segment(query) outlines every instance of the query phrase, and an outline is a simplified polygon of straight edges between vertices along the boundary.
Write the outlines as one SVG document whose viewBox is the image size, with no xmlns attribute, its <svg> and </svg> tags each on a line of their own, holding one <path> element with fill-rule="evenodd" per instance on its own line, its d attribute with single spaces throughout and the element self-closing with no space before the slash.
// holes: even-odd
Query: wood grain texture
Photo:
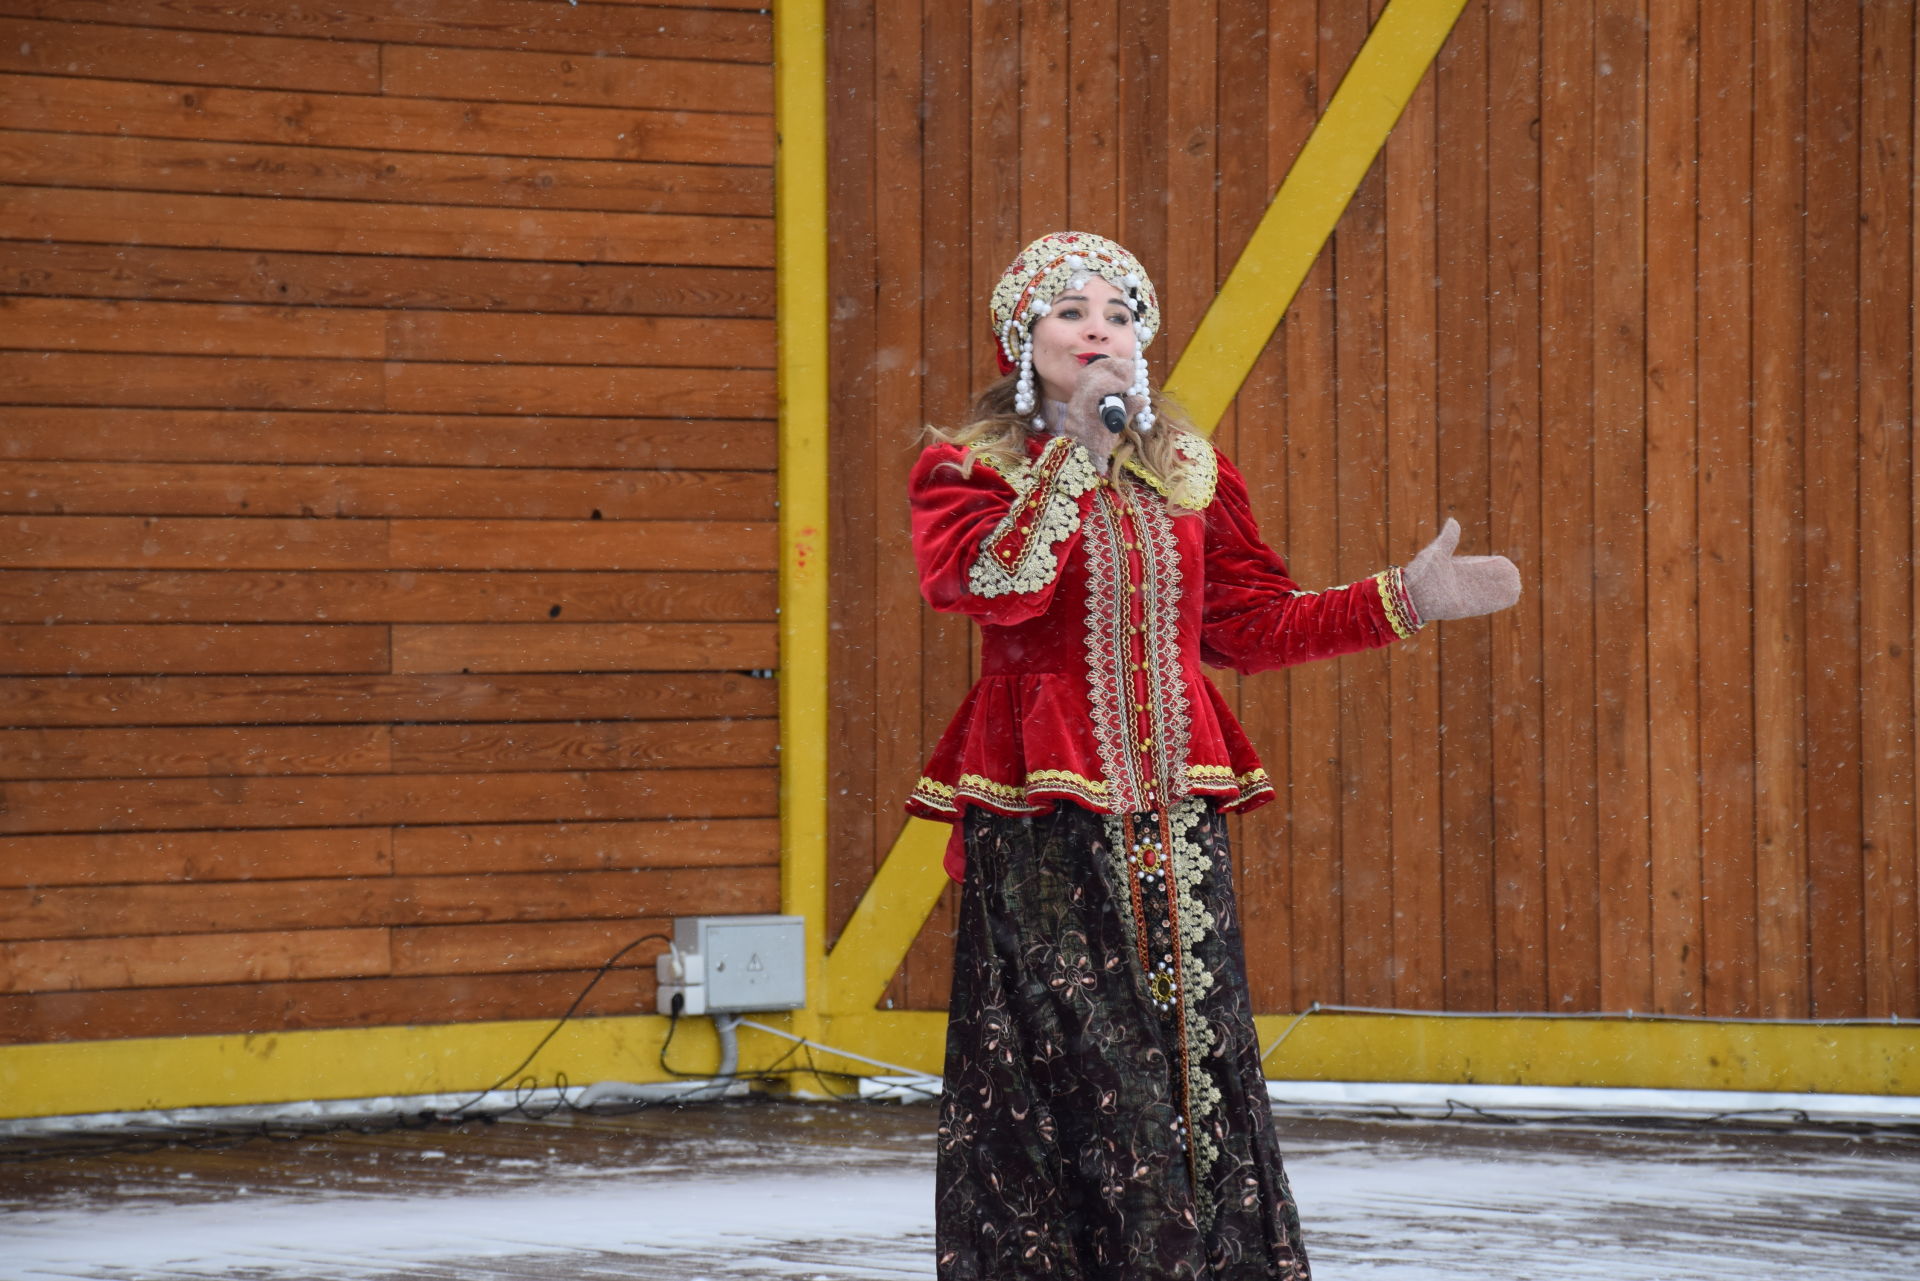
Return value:
<svg viewBox="0 0 1920 1281">
<path fill-rule="evenodd" d="M 388 727 L 344 726 L 306 727 L 246 727 L 179 729 L 0 730 L 0 779 L 242 776 L 376 773 L 392 771 L 394 759 Z"/>
<path fill-rule="evenodd" d="M 1753 175 L 1752 4 L 1739 3 L 1701 7 L 1698 256 L 1700 332 L 1717 338 L 1699 345 L 1698 462 L 1698 686 L 1704 1013 L 1722 1017 L 1757 1009 L 1754 675 L 1756 626 L 1753 604 L 1752 379 Z"/>
<path fill-rule="evenodd" d="M 387 931 L 375 929 L 311 929 L 285 932 L 255 931 L 160 937 L 127 937 L 0 942 L 0 992 L 6 994 L 349 978 L 386 974 L 392 965 Z"/>
<path fill-rule="evenodd" d="M 315 467 L 292 465 L 103 463 L 0 463 L 0 514 L 136 514 L 141 515 L 569 519 L 734 520 L 767 523 L 774 518 L 774 479 L 765 472 L 621 471 L 571 469 Z"/>
<path fill-rule="evenodd" d="M 1646 350 L 1659 355 L 1646 364 L 1646 580 L 1650 897 L 1650 992 L 1653 1009 L 1665 1013 L 1704 1013 L 1699 722 L 1700 649 L 1697 551 L 1699 463 L 1697 428 L 1699 164 L 1697 150 L 1699 11 L 1693 0 L 1664 0 L 1649 10 L 1647 91 Z"/>
<path fill-rule="evenodd" d="M 392 632 L 392 670 L 396 673 L 566 671 L 731 671 L 773 668 L 777 661 L 777 631 L 771 623 L 650 623 L 592 623 L 397 625 Z"/>
<path fill-rule="evenodd" d="M 770 219 L 582 210 L 546 210 L 532 221 L 520 210 L 425 204 L 388 204 L 279 197 L 231 196 L 22 186 L 0 190 L 0 237 L 119 244 L 128 225 L 139 225 L 143 243 L 195 249 L 233 249 L 416 257 L 558 259 L 580 262 L 767 268 L 773 262 Z"/>
<path fill-rule="evenodd" d="M 14 938 L 4 980 L 69 989 L 0 994 L 0 1038 L 55 1039 L 558 1014 L 604 956 L 671 912 L 632 897 L 627 927 L 556 889 L 551 921 L 456 914 L 522 876 L 754 873 L 746 903 L 776 902 L 770 641 L 774 601 L 770 20 L 744 0 L 695 7 L 476 0 L 402 11 L 366 0 L 302 8 L 22 0 L 0 11 L 0 365 L 12 401 L 0 439 L 0 641 L 34 669 L 0 675 L 0 885 L 10 892 L 160 888 L 219 925 L 120 948 L 103 933 Z M 1920 1017 L 1913 715 L 1914 80 L 1912 15 L 1899 6 L 1531 0 L 1469 8 L 1216 439 L 1247 471 L 1261 525 L 1310 587 L 1412 555 L 1444 502 L 1524 572 L 1523 604 L 1485 623 L 1449 623 L 1389 655 L 1221 684 L 1275 774 L 1282 802 L 1235 824 L 1249 960 L 1263 1011 L 1339 998 L 1468 1009 Z M 1071 225 L 1118 236 L 1155 274 L 1169 321 L 1150 358 L 1165 373 L 1379 11 L 1246 0 L 1140 7 L 1095 0 L 989 0 L 959 9 L 835 0 L 829 23 L 835 532 L 834 917 L 844 916 L 899 827 L 897 804 L 976 662 L 967 626 L 919 604 L 898 499 L 919 423 L 954 421 L 993 368 L 980 301 L 1025 238 Z M 893 1001 L 942 1002 L 949 902 L 908 959 Z M 278 886 L 345 916 L 251 927 L 235 913 Z M 367 883 L 423 885 L 428 918 L 358 917 Z M 645 966 L 608 976 L 589 1011 L 651 1001 Z"/>
<path fill-rule="evenodd" d="M 7 724 L 18 726 L 205 725 L 227 724 L 518 721 L 594 719 L 615 716 L 627 719 L 681 719 L 700 716 L 764 716 L 776 714 L 774 682 L 736 673 L 602 673 L 589 676 L 563 675 L 243 676 L 0 678 L 0 710 Z"/>
<path fill-rule="evenodd" d="M 238 304 L 319 305 L 553 313 L 744 316 L 771 316 L 773 286 L 771 269 L 465 259 L 454 263 L 442 259 L 46 242 L 0 241 L 0 278 L 20 294 L 229 302 Z"/>
<path fill-rule="evenodd" d="M 1437 375 L 1438 250 L 1435 211 L 1436 83 L 1430 80 L 1417 91 L 1387 147 L 1385 163 L 1386 231 L 1386 430 L 1382 449 L 1388 460 L 1384 564 L 1401 559 L 1432 536 L 1440 501 L 1437 485 Z M 1391 811 L 1386 827 L 1391 865 L 1391 1005 L 1401 1008 L 1442 1008 L 1446 998 L 1447 954 L 1445 934 L 1432 925 L 1444 917 L 1445 867 L 1440 780 L 1440 649 L 1431 635 L 1391 651 L 1386 728 L 1395 732 L 1386 752 Z"/>
<path fill-rule="evenodd" d="M 607 955 L 679 915 L 778 908 L 775 508 L 771 20 L 744 0 L 668 6 L 468 0 L 416 12 L 353 0 L 313 7 L 45 2 L 0 6 L 0 378 L 10 404 L 0 442 L 0 1035 L 11 1041 L 236 1032 L 558 1014 Z M 645 1008 L 653 997 L 646 949 L 587 1002 L 587 1013 Z"/>
<path fill-rule="evenodd" d="M 1540 13 L 1531 6 L 1488 6 L 1485 14 L 1488 54 L 1488 284 L 1489 542 L 1516 561 L 1523 577 L 1522 602 L 1492 619 L 1492 771 L 1499 784 L 1494 797 L 1494 977 L 1498 1009 L 1528 1011 L 1547 1009 L 1548 947 L 1546 811 L 1543 745 L 1547 712 L 1543 695 L 1543 620 L 1549 583 L 1558 583 L 1558 567 L 1543 563 L 1541 322 L 1542 165 Z"/>
<path fill-rule="evenodd" d="M 8 838 L 0 865 L 0 887 L 29 888 L 52 886 L 307 879 L 386 876 L 395 871 L 393 831 L 376 828 L 206 832 L 79 834 Z"/>
<path fill-rule="evenodd" d="M 1488 526 L 1490 474 L 1485 375 L 1490 359 L 1487 336 L 1489 206 L 1484 174 L 1488 164 L 1487 50 L 1484 24 L 1471 24 L 1452 35 L 1436 62 L 1436 147 L 1443 158 L 1437 177 L 1435 217 L 1438 268 L 1436 414 L 1437 497 L 1464 528 L 1462 548 L 1470 554 L 1481 549 L 1479 532 Z M 1494 786 L 1491 771 L 1492 622 L 1484 618 L 1444 623 L 1434 638 L 1440 651 L 1439 758 L 1444 914 L 1440 923 L 1446 947 L 1446 1000 L 1450 1009 L 1496 1007 Z"/>
<path fill-rule="evenodd" d="M 68 571 L 0 570 L 0 623 L 64 623 L 82 619 L 98 623 L 296 623 L 323 617 L 335 623 L 518 623 L 564 619 L 570 622 L 772 621 L 776 608 L 776 584 L 771 573 L 544 571 L 510 572 L 413 572 L 401 577 L 378 571 Z"/>
<path fill-rule="evenodd" d="M 774 426 L 770 421 L 737 419 L 675 420 L 649 417 L 557 418 L 538 416 L 132 410 L 87 406 L 8 409 L 7 458 L 50 461 L 367 464 L 480 467 L 659 468 L 774 470 L 776 453 Z"/>
<path fill-rule="evenodd" d="M 484 364 L 494 363 L 762 369 L 772 368 L 773 324 L 762 320 L 591 316 L 528 316 L 444 311 L 419 313 L 338 308 L 270 308 L 192 303 L 13 298 L 0 300 L 0 348 L 64 351 L 325 358 Z"/>
<path fill-rule="evenodd" d="M 339 93 L 377 93 L 381 77 L 381 49 L 371 42 L 292 39 L 276 35 L 242 35 L 90 22 L 48 21 L 10 17 L 0 19 L 0 72 L 118 80 L 152 81 Z"/>
<path fill-rule="evenodd" d="M 779 838 L 777 820 L 696 818 L 677 821 L 523 825 L 471 825 L 400 829 L 392 834 L 392 868 L 399 875 L 588 870 L 660 867 L 778 866 Z"/>
<path fill-rule="evenodd" d="M 357 979 L 229 985 L 211 989 L 202 986 L 0 996 L 0 1044 L 148 1036 L 206 1035 L 446 1021 L 454 1015 L 470 1020 L 555 1018 L 565 1012 L 593 976 L 590 970 L 564 972 Z M 654 1007 L 655 980 L 651 953 L 641 947 L 603 980 L 577 1008 L 581 1015 L 619 1015 Z M 647 931 L 635 928 L 628 938 L 642 937 Z"/>
<path fill-rule="evenodd" d="M 385 628 L 354 625 L 193 625 L 46 624 L 0 626 L 0 669 L 14 676 L 45 675 L 375 673 L 389 670 L 389 639 Z"/>
<path fill-rule="evenodd" d="M 0 74 L 0 86 L 5 92 L 0 128 L 229 142 L 565 159 L 766 166 L 772 162 L 771 117 L 744 113 L 693 113 L 397 98 L 374 95 L 318 94 Z"/>
<path fill-rule="evenodd" d="M 1462 518 L 1466 550 L 1508 553 L 1523 571 L 1521 605 L 1485 621 L 1450 622 L 1387 657 L 1219 683 L 1276 776 L 1282 803 L 1236 822 L 1243 921 L 1260 1008 L 1298 1010 L 1314 999 L 1544 1012 L 1666 1011 L 1728 1017 L 1920 1011 L 1912 752 L 1914 487 L 1906 432 L 1914 382 L 1914 74 L 1911 14 L 1892 5 L 1842 15 L 1789 0 L 1702 6 L 1690 0 L 1469 5 L 1214 439 L 1246 472 L 1263 529 L 1308 587 L 1346 580 L 1417 551 L 1437 514 Z M 1168 315 L 1155 370 L 1179 350 L 1381 9 L 1230 1 L 1115 9 L 1098 0 L 979 4 L 964 47 L 928 6 L 881 10 L 842 0 L 830 124 L 849 167 L 833 216 L 851 235 L 835 245 L 835 485 L 860 505 L 840 545 L 836 616 L 846 640 L 835 723 L 862 728 L 835 759 L 834 833 L 859 855 L 835 863 L 841 912 L 890 835 L 912 753 L 945 723 L 959 675 L 950 626 L 907 593 L 891 419 L 908 407 L 944 423 L 994 366 L 978 313 L 1003 263 L 1029 237 L 1070 225 L 1120 236 L 1152 271 Z M 955 230 L 944 193 L 967 151 L 973 221 Z M 903 330 L 930 353 L 924 377 L 898 362 Z M 1121 94 L 1090 101 L 1086 85 L 1118 78 Z"/>
<path fill-rule="evenodd" d="M 1595 217 L 1591 192 L 1594 140 L 1593 34 L 1591 5 L 1580 3 L 1542 8 L 1541 302 L 1542 564 L 1550 567 L 1556 595 L 1543 620 L 1542 694 L 1550 708 L 1542 750 L 1546 795 L 1554 799 L 1547 813 L 1546 848 L 1553 852 L 1547 885 L 1548 946 L 1546 1007 L 1550 1010 L 1601 1009 L 1600 896 L 1595 747 L 1596 707 L 1594 605 L 1592 392 L 1594 360 L 1591 328 L 1595 286 L 1588 266 Z"/>
<path fill-rule="evenodd" d="M 1805 333 L 1805 6 L 1796 0 L 1756 0 L 1753 25 L 1754 105 L 1753 243 L 1757 246 L 1752 279 L 1753 423 L 1752 439 L 1754 664 L 1753 673 L 1755 794 L 1756 984 L 1755 1013 L 1764 1016 L 1805 1016 L 1811 1008 L 1807 896 L 1807 836 L 1804 569 L 1797 532 L 1804 524 Z"/>
<path fill-rule="evenodd" d="M 1913 11 L 1891 5 L 1862 13 L 1861 227 L 1859 325 L 1861 723 L 1862 823 L 1866 1013 L 1874 1017 L 1905 1010 L 1920 998 L 1920 918 L 1917 897 L 1915 786 L 1915 703 L 1912 493 L 1914 473 L 1911 434 L 1899 426 L 1912 420 L 1915 370 L 1916 212 L 1912 198 L 1916 116 L 1912 95 L 1901 91 L 1915 82 Z"/>
<path fill-rule="evenodd" d="M 763 166 L 458 155 L 363 148 L 234 143 L 45 131 L 0 131 L 0 162 L 17 183 L 49 187 L 112 187 L 215 195 L 373 200 L 389 203 L 771 217 L 771 169 Z"/>
<path fill-rule="evenodd" d="M 1860 742 L 1859 337 L 1861 202 L 1860 198 L 1861 10 L 1809 6 L 1805 30 L 1806 138 L 1804 179 L 1805 291 L 1803 297 L 1804 495 L 1804 671 L 1807 811 L 1805 826 L 1811 1009 L 1817 1017 L 1865 1007 L 1865 977 Z"/>
<path fill-rule="evenodd" d="M 238 569 L 344 570 L 360 569 L 765 571 L 774 568 L 774 530 L 771 524 L 728 522 L 564 520 L 369 519 L 82 516 L 7 516 L 3 526 L 13 541 L 0 549 L 0 567 L 68 569 L 150 568 L 191 570 L 211 563 Z"/>
<path fill-rule="evenodd" d="M 388 96 L 472 100 L 564 103 L 574 105 L 700 112 L 723 105 L 730 111 L 771 114 L 774 108 L 772 64 L 630 57 L 572 56 L 523 49 L 497 50 L 395 44 L 382 50 L 379 87 Z"/>
<path fill-rule="evenodd" d="M 380 0 L 332 0 L 323 6 L 184 6 L 162 0 L 7 0 L 0 12 L 76 22 L 106 21 L 151 27 L 296 36 L 311 40 L 345 40 L 450 47 L 530 49 L 598 56 L 680 58 L 766 63 L 771 57 L 771 21 L 764 12 L 726 12 L 734 5 L 692 6 L 625 5 L 569 6 L 564 13 L 545 5 L 509 0 L 450 0 L 427 9 L 399 10 Z"/>
<path fill-rule="evenodd" d="M 1333 582 L 1354 582 L 1391 563 L 1386 543 L 1390 488 L 1380 460 L 1387 456 L 1389 409 L 1387 204 L 1385 163 L 1377 161 L 1362 181 L 1339 224 L 1334 252 L 1336 275 L 1335 418 L 1336 548 Z M 1391 823 L 1380 822 L 1377 797 L 1392 795 L 1390 665 L 1378 654 L 1342 661 L 1339 715 L 1344 998 L 1350 1004 L 1384 1007 L 1394 1003 L 1394 913 L 1397 906 Z"/>
<path fill-rule="evenodd" d="M 878 654 L 877 531 L 883 524 L 874 473 L 878 448 L 875 361 L 853 360 L 836 363 L 829 385 L 833 491 L 837 497 L 832 553 L 835 578 L 861 590 L 829 592 L 830 629 L 836 641 L 829 654 L 829 736 L 845 748 L 828 754 L 830 844 L 826 935 L 835 940 L 904 819 L 878 800 L 876 723 L 895 700 L 882 697 L 875 675 Z M 828 77 L 835 90 L 829 102 L 828 163 L 837 178 L 832 211 L 837 233 L 827 243 L 830 288 L 829 337 L 835 351 L 870 351 L 876 349 L 879 263 L 876 252 L 878 174 L 874 66 L 875 8 L 858 0 L 829 0 L 827 34 Z"/>
<path fill-rule="evenodd" d="M 777 868 L 745 866 L 728 868 L 592 870 L 414 877 L 338 878 L 311 881 L 80 887 L 0 892 L 0 936 L 10 940 L 99 939 L 109 942 L 137 936 L 226 935 L 259 931 L 352 929 L 499 922 L 542 922 L 675 915 L 707 898 L 715 911 L 768 911 L 777 897 Z"/>
<path fill-rule="evenodd" d="M 647 819 L 695 816 L 752 817 L 773 814 L 777 801 L 776 773 L 771 769 L 618 771 L 183 779 L 58 780 L 0 784 L 0 834 L 333 826 Z"/>
</svg>

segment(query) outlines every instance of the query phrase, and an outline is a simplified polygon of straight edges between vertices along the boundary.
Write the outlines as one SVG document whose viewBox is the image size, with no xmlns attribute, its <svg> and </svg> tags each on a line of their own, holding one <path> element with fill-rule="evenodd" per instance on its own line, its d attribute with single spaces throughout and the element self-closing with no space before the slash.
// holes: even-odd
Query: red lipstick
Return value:
<svg viewBox="0 0 1920 1281">
<path fill-rule="evenodd" d="M 1106 353 L 1082 353 L 1076 355 L 1076 359 L 1084 366 L 1089 365 L 1095 361 L 1107 359 Z"/>
</svg>

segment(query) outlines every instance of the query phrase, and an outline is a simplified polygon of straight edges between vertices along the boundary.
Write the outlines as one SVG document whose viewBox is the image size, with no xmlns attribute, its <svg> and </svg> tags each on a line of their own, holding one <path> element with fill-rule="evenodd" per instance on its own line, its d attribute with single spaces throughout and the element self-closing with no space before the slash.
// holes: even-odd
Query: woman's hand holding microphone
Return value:
<svg viewBox="0 0 1920 1281">
<path fill-rule="evenodd" d="M 1108 396 L 1119 397 L 1126 406 L 1123 427 L 1142 406 L 1140 398 L 1126 395 L 1131 380 L 1126 371 L 1130 366 L 1102 357 L 1090 361 L 1083 366 L 1061 427 L 1062 434 L 1080 444 L 1092 457 L 1096 471 L 1102 475 L 1107 473 L 1119 434 L 1102 421 L 1101 404 Z"/>
</svg>

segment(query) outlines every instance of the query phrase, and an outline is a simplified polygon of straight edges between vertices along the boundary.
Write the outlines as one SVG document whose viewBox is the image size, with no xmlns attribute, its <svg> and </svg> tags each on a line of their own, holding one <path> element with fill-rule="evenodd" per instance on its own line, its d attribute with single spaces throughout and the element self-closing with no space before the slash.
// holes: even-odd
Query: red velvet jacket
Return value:
<svg viewBox="0 0 1920 1281">
<path fill-rule="evenodd" d="M 967 475 L 962 450 L 945 444 L 927 447 L 910 476 L 913 537 L 922 593 L 935 609 L 968 614 L 982 627 L 981 678 L 959 708 L 907 803 L 909 813 L 956 824 L 968 804 L 1010 816 L 1046 812 L 1063 799 L 1102 813 L 1138 812 L 1190 795 L 1215 796 L 1225 809 L 1251 809 L 1272 799 L 1273 787 L 1240 726 L 1199 665 L 1254 672 L 1383 645 L 1419 627 L 1396 568 L 1329 592 L 1302 591 L 1258 534 L 1243 478 L 1205 439 L 1188 433 L 1178 445 L 1200 467 L 1202 489 L 1195 511 L 1169 505 L 1158 482 L 1136 467 L 1114 483 L 1097 476 L 1086 450 L 1064 437 L 1031 436 L 1028 466 L 1004 476 L 978 458 Z M 963 869 L 957 838 L 949 848 L 947 868 L 958 879 Z"/>
</svg>

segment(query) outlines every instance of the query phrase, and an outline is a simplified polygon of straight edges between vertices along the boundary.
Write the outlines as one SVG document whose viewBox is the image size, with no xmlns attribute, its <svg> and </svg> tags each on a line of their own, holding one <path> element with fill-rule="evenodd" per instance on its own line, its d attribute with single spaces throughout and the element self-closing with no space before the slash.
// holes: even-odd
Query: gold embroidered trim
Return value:
<svg viewBox="0 0 1920 1281">
<path fill-rule="evenodd" d="M 1193 465 L 1191 484 L 1197 500 L 1191 510 L 1203 510 L 1212 503 L 1217 487 L 1218 475 L 1218 458 L 1210 442 L 1192 433 L 1180 432 L 1175 440 L 1178 452 Z M 1170 501 L 1168 486 L 1134 457 L 1128 457 L 1123 469 Z"/>
<path fill-rule="evenodd" d="M 1398 566 L 1373 575 L 1387 621 L 1400 639 L 1408 639 L 1418 631 L 1422 624 L 1413 608 L 1405 587 L 1403 570 Z"/>
<path fill-rule="evenodd" d="M 1025 801 L 1025 790 L 1015 785 L 1001 783 L 976 774 L 964 774 L 960 777 L 957 790 L 982 795 L 1009 802 Z"/>
<path fill-rule="evenodd" d="M 923 775 L 912 791 L 912 798 L 944 813 L 956 813 L 960 799 L 981 801 L 990 805 L 1026 813 L 1041 812 L 1046 806 L 1031 802 L 1034 793 L 1066 793 L 1095 807 L 1108 805 L 1109 789 L 1106 781 L 1088 778 L 1067 770 L 1043 769 L 1028 773 L 1024 787 L 1000 782 L 977 774 L 963 774 L 953 786 Z"/>
<path fill-rule="evenodd" d="M 1131 744 L 1129 708 L 1132 704 L 1128 642 L 1131 632 L 1122 580 L 1126 572 L 1121 517 L 1111 491 L 1102 491 L 1091 506 L 1081 544 L 1086 566 L 1086 659 L 1090 717 L 1102 769 L 1113 790 L 1112 809 L 1126 811 L 1145 809 L 1146 779 L 1139 773 Z M 1155 585 L 1146 581 L 1141 587 L 1151 593 Z"/>
<path fill-rule="evenodd" d="M 1133 503 L 1143 568 L 1143 601 L 1153 749 L 1152 767 L 1164 801 L 1186 792 L 1192 721 L 1178 637 L 1179 610 L 1184 588 L 1178 537 L 1166 504 Z"/>
<path fill-rule="evenodd" d="M 958 808 L 955 803 L 956 789 L 929 777 L 923 775 L 910 792 L 910 799 L 919 801 L 928 806 L 946 813 L 954 813 Z"/>
<path fill-rule="evenodd" d="M 1105 804 L 1110 791 L 1105 781 L 1092 779 L 1064 770 L 1037 770 L 1027 774 L 1027 788 L 1029 792 L 1043 788 L 1050 790 L 1070 790 L 1083 797 Z"/>
<path fill-rule="evenodd" d="M 989 599 L 1013 593 L 1029 593 L 1043 589 L 1056 578 L 1060 565 L 1054 549 L 1080 528 L 1079 499 L 1099 482 L 1090 455 L 1076 444 L 1063 437 L 1049 441 L 1039 460 L 1016 477 L 1005 477 L 1016 493 L 1008 511 L 983 542 L 969 573 L 969 590 L 976 596 Z"/>
</svg>

